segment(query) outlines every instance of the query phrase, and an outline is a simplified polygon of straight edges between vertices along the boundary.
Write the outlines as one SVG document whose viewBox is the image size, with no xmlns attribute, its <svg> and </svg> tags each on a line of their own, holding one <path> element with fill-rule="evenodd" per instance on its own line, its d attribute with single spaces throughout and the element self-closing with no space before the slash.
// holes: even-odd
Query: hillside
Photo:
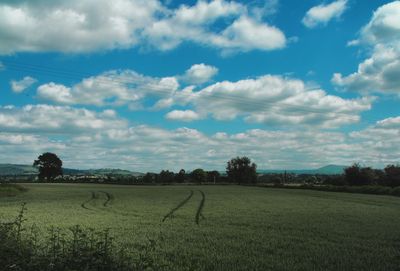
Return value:
<svg viewBox="0 0 400 271">
<path fill-rule="evenodd" d="M 139 176 L 144 174 L 138 172 L 134 172 L 126 170 L 116 169 L 97 169 L 81 170 L 77 169 L 63 168 L 63 173 L 66 175 L 124 175 Z M 0 164 L 0 176 L 11 175 L 36 175 L 39 171 L 34 167 L 29 165 L 7 164 Z"/>
<path fill-rule="evenodd" d="M 348 166 L 336 165 L 328 165 L 317 169 L 310 169 L 290 170 L 291 169 L 285 170 L 278 169 L 274 170 L 258 170 L 258 173 L 263 174 L 280 174 L 285 172 L 289 173 L 298 174 L 323 174 L 325 175 L 342 174 L 344 169 Z"/>
</svg>

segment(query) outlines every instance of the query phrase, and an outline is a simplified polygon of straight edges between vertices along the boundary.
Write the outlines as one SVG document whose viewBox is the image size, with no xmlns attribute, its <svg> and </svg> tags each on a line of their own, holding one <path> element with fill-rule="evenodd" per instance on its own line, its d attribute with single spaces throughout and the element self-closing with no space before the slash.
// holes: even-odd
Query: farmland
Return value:
<svg viewBox="0 0 400 271">
<path fill-rule="evenodd" d="M 400 263 L 400 199 L 395 197 L 298 190 L 292 190 L 239 186 L 194 186 L 190 185 L 172 186 L 131 186 L 72 184 L 24 184 L 28 191 L 13 197 L 0 196 L 0 220 L 4 221 L 11 220 L 18 212 L 22 202 L 27 202 L 26 223 L 37 225 L 44 233 L 51 225 L 66 229 L 77 224 L 97 229 L 109 228 L 119 246 L 128 247 L 145 242 L 150 238 L 158 239 L 157 246 L 152 256 L 157 261 L 162 262 L 167 270 L 384 270 L 397 270 Z"/>
</svg>

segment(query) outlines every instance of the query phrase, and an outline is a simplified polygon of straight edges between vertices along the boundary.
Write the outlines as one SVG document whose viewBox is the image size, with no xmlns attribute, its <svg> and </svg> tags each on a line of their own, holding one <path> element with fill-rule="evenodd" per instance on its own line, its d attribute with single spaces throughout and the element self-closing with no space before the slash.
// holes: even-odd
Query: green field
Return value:
<svg viewBox="0 0 400 271">
<path fill-rule="evenodd" d="M 23 201 L 27 203 L 26 219 L 28 224 L 35 224 L 45 231 L 51 225 L 66 228 L 78 224 L 99 229 L 110 228 L 118 243 L 123 247 L 145 242 L 149 238 L 159 239 L 157 248 L 153 253 L 153 257 L 164 264 L 168 270 L 400 270 L 400 198 L 395 197 L 312 191 L 233 186 L 125 186 L 76 184 L 26 184 L 28 191 L 13 197 L 0 197 L 0 220 L 4 221 L 12 219 L 18 212 Z"/>
</svg>

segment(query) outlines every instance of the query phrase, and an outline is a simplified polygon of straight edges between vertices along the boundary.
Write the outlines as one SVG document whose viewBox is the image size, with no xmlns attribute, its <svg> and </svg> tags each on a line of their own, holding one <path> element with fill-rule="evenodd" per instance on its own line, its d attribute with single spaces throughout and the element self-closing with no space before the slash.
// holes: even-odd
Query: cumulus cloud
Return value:
<svg viewBox="0 0 400 271">
<path fill-rule="evenodd" d="M 190 89 L 175 94 L 175 99 L 178 104 L 193 104 L 197 113 L 204 117 L 209 115 L 218 120 L 231 120 L 241 116 L 248 122 L 269 124 L 281 126 L 302 125 L 310 125 L 330 128 L 358 122 L 360 118 L 359 114 L 363 111 L 370 110 L 373 97 L 367 97 L 356 99 L 344 99 L 340 97 L 331 95 L 320 89 L 308 89 L 304 82 L 300 80 L 271 75 L 266 75 L 258 78 L 242 80 L 235 82 L 225 81 L 216 83 L 196 92 Z"/>
<path fill-rule="evenodd" d="M 39 86 L 37 92 L 40 99 L 46 100 L 67 105 L 78 104 L 102 106 L 111 105 L 129 105 L 133 108 L 140 107 L 140 102 L 147 97 L 154 97 L 161 98 L 170 95 L 178 89 L 179 85 L 175 77 L 154 78 L 142 75 L 130 70 L 122 71 L 109 71 L 97 76 L 86 78 L 76 85 L 69 87 L 52 82 Z"/>
<path fill-rule="evenodd" d="M 400 38 L 400 1 L 394 1 L 378 8 L 374 13 L 370 21 L 367 25 L 362 28 L 361 33 L 361 41 L 374 44 L 379 43 L 389 43 L 393 42 L 398 43 Z"/>
<path fill-rule="evenodd" d="M 400 132 L 400 116 L 398 117 L 393 117 L 382 120 L 377 122 L 377 127 L 381 128 L 392 129 L 399 129 Z"/>
<path fill-rule="evenodd" d="M 103 129 L 122 128 L 127 125 L 126 121 L 117 118 L 116 113 L 110 110 L 106 110 L 102 112 L 98 112 L 82 109 L 62 106 L 40 105 L 27 105 L 23 107 L 7 106 L 0 106 L 0 130 L 4 132 L 21 132 L 40 133 L 63 134 L 70 134 L 94 131 Z"/>
<path fill-rule="evenodd" d="M 371 52 L 371 56 L 359 64 L 357 71 L 349 75 L 345 76 L 340 73 L 333 74 L 332 82 L 341 88 L 365 93 L 372 92 L 386 94 L 400 94 L 400 5 L 400 1 L 395 1 L 378 8 L 374 13 L 369 23 L 362 28 L 359 40 L 351 41 L 350 44 L 355 45 L 366 45 Z"/>
<path fill-rule="evenodd" d="M 15 81 L 17 80 L 12 80 L 10 83 L 12 91 L 13 91 L 16 93 L 20 93 L 22 92 L 37 82 L 37 80 L 36 79 L 29 76 L 27 76 L 22 79 L 23 80 Z"/>
<path fill-rule="evenodd" d="M 281 30 L 265 23 L 258 15 L 251 19 L 247 6 L 233 1 L 217 0 L 208 1 L 200 0 L 192 6 L 182 5 L 172 10 L 158 0 L 118 0 L 111 2 L 104 0 L 90 0 L 52 1 L 44 0 L 42 1 L 25 1 L 5 2 L 0 5 L 0 54 L 9 54 L 17 52 L 35 52 L 50 51 L 73 52 L 88 52 L 104 50 L 130 48 L 136 46 L 146 47 L 150 45 L 159 50 L 171 50 L 183 42 L 192 42 L 205 46 L 238 51 L 261 50 L 272 50 L 284 47 L 286 42 L 285 36 Z M 226 28 L 219 31 L 215 26 L 217 22 L 226 22 Z"/>
<path fill-rule="evenodd" d="M 251 79 L 240 80 L 235 82 L 227 81 L 218 82 L 197 90 L 197 86 L 189 86 L 181 90 L 177 81 L 180 76 L 160 78 L 150 77 L 138 74 L 133 70 L 106 72 L 100 75 L 84 79 L 79 83 L 71 87 L 50 83 L 39 86 L 37 93 L 39 98 L 61 104 L 68 105 L 81 104 L 79 105 L 116 106 L 127 105 L 132 109 L 144 109 L 159 110 L 178 106 L 194 108 L 190 110 L 173 111 L 166 115 L 166 119 L 189 121 L 211 117 L 217 120 L 232 120 L 239 117 L 249 122 L 282 126 L 299 125 L 314 125 L 322 127 L 331 128 L 358 122 L 360 118 L 360 113 L 370 109 L 374 98 L 370 97 L 355 99 L 346 99 L 336 96 L 327 94 L 324 90 L 317 88 L 311 89 L 301 80 L 275 75 L 267 75 Z M 184 77 L 190 74 L 191 78 L 202 81 L 216 71 L 216 68 L 200 64 L 192 66 L 186 73 Z M 154 104 L 146 108 L 144 104 Z"/>
<path fill-rule="evenodd" d="M 323 4 L 313 7 L 309 10 L 307 12 L 305 16 L 302 20 L 302 22 L 305 26 L 309 28 L 313 28 L 319 25 L 326 25 L 330 21 L 335 18 L 340 18 L 343 13 L 347 7 L 347 0 L 338 0 L 328 4 Z"/>
<path fill-rule="evenodd" d="M 214 67 L 215 66 L 206 65 L 203 63 L 199 64 L 192 65 L 188 70 L 187 70 L 183 76 L 181 76 L 181 80 L 190 84 L 200 84 L 208 82 L 211 79 L 218 73 L 218 68 Z"/>
<path fill-rule="evenodd" d="M 357 91 L 363 93 L 371 93 L 371 92 L 387 94 L 400 94 L 400 42 L 398 46 L 394 46 L 379 44 L 373 49 L 373 52 L 371 57 L 365 60 L 358 66 L 358 70 L 350 75 L 344 76 L 340 73 L 335 73 L 332 79 L 332 83 L 344 89 L 349 89 L 353 91 Z"/>
<path fill-rule="evenodd" d="M 310 168 L 323 166 L 332 163 L 349 165 L 355 162 L 361 162 L 368 165 L 377 166 L 398 162 L 400 154 L 400 129 L 394 127 L 381 124 L 398 121 L 385 120 L 365 129 L 347 134 L 343 132 L 332 132 L 317 130 L 275 130 L 252 129 L 243 132 L 230 134 L 221 132 L 209 135 L 203 133 L 197 130 L 183 127 L 178 129 L 170 130 L 144 125 L 125 127 L 111 127 L 107 129 L 82 130 L 78 133 L 65 134 L 62 140 L 52 138 L 52 134 L 35 131 L 24 130 L 17 133 L 0 130 L 0 162 L 8 162 L 31 163 L 38 154 L 44 151 L 53 151 L 60 155 L 67 167 L 115 167 L 143 171 L 157 171 L 163 169 L 171 169 L 177 171 L 182 168 L 189 170 L 196 168 L 200 165 L 206 169 L 216 169 L 223 170 L 227 160 L 233 157 L 246 155 L 252 158 L 261 169 L 270 168 Z M 10 161 L 10 152 L 16 160 Z"/>
<path fill-rule="evenodd" d="M 269 25 L 259 19 L 253 19 L 248 16 L 247 7 L 235 2 L 228 2 L 221 0 L 216 0 L 208 2 L 200 0 L 193 6 L 182 5 L 165 18 L 155 22 L 143 32 L 151 42 L 162 50 L 168 50 L 173 48 L 186 41 L 198 43 L 207 46 L 211 46 L 221 48 L 225 53 L 229 52 L 259 50 L 272 50 L 282 48 L 286 45 L 286 38 L 284 34 L 280 29 Z M 233 22 L 227 24 L 226 28 L 219 32 L 211 31 L 213 24 L 218 20 L 224 20 L 228 21 L 233 20 Z"/>
<path fill-rule="evenodd" d="M 201 118 L 198 113 L 195 112 L 191 110 L 174 110 L 168 113 L 167 113 L 165 117 L 169 120 L 181 121 L 188 122 L 200 119 Z"/>
<path fill-rule="evenodd" d="M 32 52 L 43 51 L 86 52 L 107 49 L 130 47 L 138 43 L 138 32 L 154 20 L 155 13 L 161 10 L 160 2 L 153 0 L 118 0 L 111 2 L 105 0 L 95 1 L 90 0 L 84 1 L 73 0 L 71 1 L 34 1 L 20 1 L 13 3 L 6 3 L 0 4 L 0 52 L 4 54 L 25 51 Z"/>
<path fill-rule="evenodd" d="M 350 137 L 358 142 L 359 146 L 364 148 L 366 155 L 362 156 L 362 152 L 358 155 L 360 161 L 366 164 L 374 164 L 372 163 L 383 165 L 399 163 L 398 159 L 400 156 L 400 117 L 392 117 L 379 121 L 374 125 L 363 130 L 350 133 Z M 371 162 L 372 159 L 376 162 Z"/>
</svg>

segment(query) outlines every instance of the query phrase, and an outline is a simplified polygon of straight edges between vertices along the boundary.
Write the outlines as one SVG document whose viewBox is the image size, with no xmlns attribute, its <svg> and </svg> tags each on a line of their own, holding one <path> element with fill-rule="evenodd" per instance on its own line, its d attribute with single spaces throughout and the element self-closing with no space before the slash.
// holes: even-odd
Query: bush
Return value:
<svg viewBox="0 0 400 271">
<path fill-rule="evenodd" d="M 28 229 L 24 228 L 24 213 L 26 209 L 24 203 L 17 218 L 12 223 L 0 223 L 0 270 L 43 271 L 49 270 L 66 271 L 78 270 L 93 271 L 130 270 L 151 270 L 158 269 L 149 254 L 144 252 L 151 252 L 156 244 L 153 239 L 149 245 L 144 246 L 136 262 L 132 261 L 132 257 L 128 257 L 129 251 L 121 249 L 117 249 L 109 230 L 97 231 L 79 226 L 75 226 L 66 231 L 52 227 L 44 238 L 38 239 L 38 229 L 34 227 Z"/>
<path fill-rule="evenodd" d="M 400 196 L 400 187 L 395 187 L 397 188 L 393 188 L 392 191 L 392 195 L 399 196 Z"/>
<path fill-rule="evenodd" d="M 345 169 L 345 178 L 346 182 L 350 185 L 354 185 L 358 186 L 363 185 L 369 185 L 374 184 L 377 178 L 375 172 L 372 168 L 368 167 L 362 167 L 358 164 L 355 164 Z"/>
</svg>

